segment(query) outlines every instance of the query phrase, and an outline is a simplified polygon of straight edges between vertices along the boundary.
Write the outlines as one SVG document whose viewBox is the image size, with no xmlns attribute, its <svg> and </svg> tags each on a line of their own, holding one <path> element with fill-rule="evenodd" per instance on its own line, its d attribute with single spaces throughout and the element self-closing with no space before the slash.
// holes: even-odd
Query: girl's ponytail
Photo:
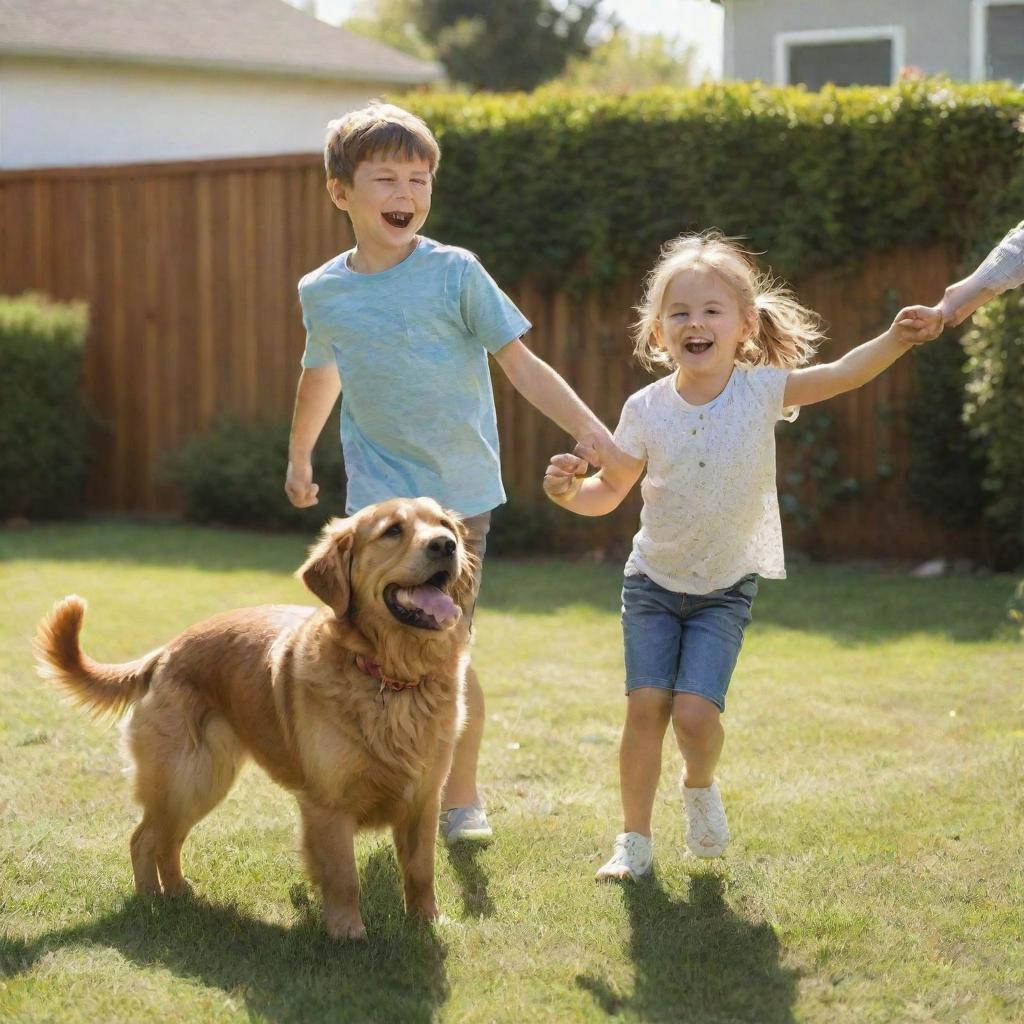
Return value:
<svg viewBox="0 0 1024 1024">
<path fill-rule="evenodd" d="M 758 276 L 754 285 L 754 303 L 757 325 L 754 335 L 743 344 L 736 360 L 742 364 L 794 368 L 804 365 L 813 357 L 818 345 L 825 336 L 822 320 L 816 313 L 802 305 L 787 287 L 766 273 Z"/>
</svg>

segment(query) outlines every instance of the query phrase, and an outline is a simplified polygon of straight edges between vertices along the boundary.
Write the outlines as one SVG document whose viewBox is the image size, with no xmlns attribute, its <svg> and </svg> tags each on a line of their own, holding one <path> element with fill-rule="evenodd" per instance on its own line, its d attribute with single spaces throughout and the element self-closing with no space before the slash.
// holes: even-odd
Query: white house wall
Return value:
<svg viewBox="0 0 1024 1024">
<path fill-rule="evenodd" d="M 243 75 L 193 70 L 93 64 L 0 57 L 0 169 L 213 158 L 312 151 L 320 149 L 327 121 L 388 91 L 395 86 L 308 80 L 277 76 Z"/>
</svg>

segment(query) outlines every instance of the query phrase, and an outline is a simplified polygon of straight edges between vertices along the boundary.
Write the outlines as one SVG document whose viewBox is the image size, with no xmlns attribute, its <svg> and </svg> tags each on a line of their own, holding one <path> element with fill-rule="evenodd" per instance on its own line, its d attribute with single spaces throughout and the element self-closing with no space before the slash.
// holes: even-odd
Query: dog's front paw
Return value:
<svg viewBox="0 0 1024 1024">
<path fill-rule="evenodd" d="M 364 940 L 367 934 L 366 929 L 358 913 L 340 912 L 325 913 L 325 922 L 328 933 L 332 939 L 341 941 L 350 940 Z"/>
<path fill-rule="evenodd" d="M 422 900 L 408 906 L 407 912 L 410 917 L 436 923 L 444 923 L 446 919 L 439 909 L 435 900 L 431 898 Z"/>
<path fill-rule="evenodd" d="M 165 897 L 175 899 L 189 899 L 194 898 L 194 889 L 187 879 L 182 877 L 171 882 L 165 883 L 163 892 Z"/>
</svg>

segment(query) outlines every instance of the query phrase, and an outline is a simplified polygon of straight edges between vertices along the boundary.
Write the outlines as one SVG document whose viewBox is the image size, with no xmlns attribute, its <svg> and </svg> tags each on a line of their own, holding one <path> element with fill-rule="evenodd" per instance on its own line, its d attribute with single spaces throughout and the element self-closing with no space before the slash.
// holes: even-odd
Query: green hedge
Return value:
<svg viewBox="0 0 1024 1024">
<path fill-rule="evenodd" d="M 401 99 L 434 127 L 443 151 L 430 226 L 432 235 L 475 251 L 504 285 L 529 277 L 552 286 L 598 288 L 647 270 L 663 241 L 685 230 L 714 226 L 749 239 L 778 272 L 789 279 L 816 267 L 845 265 L 895 245 L 948 241 L 967 249 L 990 216 L 992 202 L 1020 164 L 1024 140 L 1018 128 L 1024 94 L 996 84 L 965 86 L 930 80 L 888 89 L 826 89 L 819 93 L 743 83 L 612 96 L 545 90 L 529 95 L 492 96 L 415 95 Z"/>
<path fill-rule="evenodd" d="M 965 378 L 964 367 L 966 358 L 958 331 L 936 343 L 921 346 L 914 354 L 915 394 L 909 413 L 909 430 L 911 457 L 907 481 L 912 500 L 921 511 L 949 527 L 970 528 L 982 519 L 986 502 L 982 481 L 985 457 L 964 422 Z"/>
<path fill-rule="evenodd" d="M 85 306 L 52 303 L 38 295 L 28 294 L 13 298 L 0 297 L 0 437 L 4 438 L 0 450 L 0 520 L 18 516 L 51 518 L 78 514 L 82 509 L 82 493 L 91 452 L 94 421 L 84 403 L 81 392 L 82 349 L 89 324 Z"/>
<path fill-rule="evenodd" d="M 287 465 L 289 422 L 246 423 L 231 417 L 220 419 L 208 432 L 195 436 L 166 461 L 166 476 L 180 486 L 184 496 L 186 517 L 192 521 L 267 529 L 317 529 L 328 517 L 344 515 L 344 475 L 338 438 L 338 421 L 335 413 L 323 430 L 314 457 L 314 478 L 320 488 L 318 505 L 305 509 L 293 508 L 283 490 Z"/>
</svg>

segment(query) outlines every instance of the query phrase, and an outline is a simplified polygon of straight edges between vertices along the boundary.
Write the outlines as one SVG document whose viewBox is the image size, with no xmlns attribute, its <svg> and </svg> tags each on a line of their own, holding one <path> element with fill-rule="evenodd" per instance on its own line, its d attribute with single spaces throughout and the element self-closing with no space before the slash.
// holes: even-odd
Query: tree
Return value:
<svg viewBox="0 0 1024 1024">
<path fill-rule="evenodd" d="M 663 85 L 684 86 L 693 84 L 697 77 L 695 62 L 696 48 L 676 38 L 658 34 L 640 34 L 617 28 L 608 39 L 596 46 L 588 56 L 571 58 L 559 82 L 565 85 L 614 92 L 620 92 Z"/>
<path fill-rule="evenodd" d="M 435 48 L 422 36 L 418 23 L 420 0 L 359 0 L 354 6 L 352 15 L 341 24 L 344 29 L 380 41 L 420 59 L 431 60 L 436 58 Z"/>
<path fill-rule="evenodd" d="M 601 21 L 598 9 L 601 0 L 571 0 L 559 3 L 551 0 L 413 0 L 413 6 L 418 9 L 417 24 L 423 36 L 435 45 L 437 57 L 445 67 L 450 78 L 475 88 L 498 91 L 529 90 L 559 75 L 571 57 L 584 56 L 590 52 L 592 38 Z"/>
</svg>

